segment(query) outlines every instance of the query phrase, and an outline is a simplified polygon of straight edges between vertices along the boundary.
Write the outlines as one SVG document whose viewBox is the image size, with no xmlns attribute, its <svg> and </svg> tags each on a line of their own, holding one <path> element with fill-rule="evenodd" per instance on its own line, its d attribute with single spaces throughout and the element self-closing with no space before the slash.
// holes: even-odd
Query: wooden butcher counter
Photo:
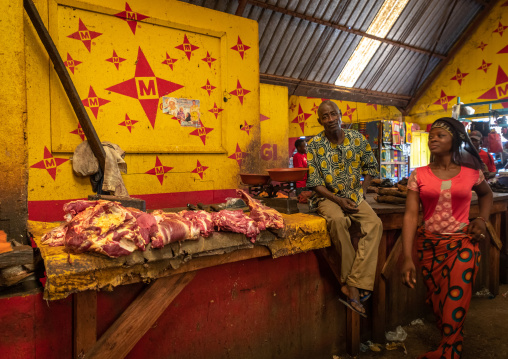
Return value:
<svg viewBox="0 0 508 359">
<path fill-rule="evenodd" d="M 276 232 L 262 231 L 256 243 L 252 244 L 242 234 L 216 232 L 210 237 L 197 240 L 172 243 L 161 249 L 142 252 L 137 251 L 128 256 L 114 259 L 93 253 L 74 255 L 65 253 L 62 247 L 50 247 L 40 243 L 41 235 L 60 223 L 30 222 L 29 227 L 34 240 L 40 249 L 45 265 L 47 281 L 44 290 L 44 298 L 51 301 L 65 298 L 73 293 L 73 347 L 74 357 L 97 358 L 124 358 L 154 324 L 170 304 L 193 279 L 200 270 L 263 257 L 270 257 L 274 260 L 307 252 L 314 254 L 320 267 L 318 274 L 332 273 L 331 277 L 339 278 L 340 259 L 331 245 L 324 219 L 314 214 L 298 213 L 284 216 L 285 228 Z M 345 342 L 349 353 L 357 353 L 361 337 L 382 340 L 385 331 L 407 319 L 419 317 L 425 309 L 424 298 L 425 291 L 420 276 L 416 291 L 411 291 L 402 286 L 398 269 L 400 263 L 401 241 L 397 241 L 400 235 L 405 209 L 403 205 L 380 204 L 374 201 L 372 194 L 368 194 L 368 201 L 383 222 L 384 231 L 379 250 L 378 271 L 373 297 L 367 308 L 369 319 L 363 319 L 347 310 L 347 316 L 337 313 L 325 320 L 344 320 L 344 333 L 335 333 L 336 337 Z M 97 340 L 97 291 L 111 290 L 115 287 L 140 282 L 148 284 L 103 334 Z M 494 240 L 481 243 L 482 257 L 481 266 L 475 288 L 487 287 L 494 295 L 498 294 L 499 282 L 499 249 Z M 494 193 L 494 204 L 490 220 L 499 240 L 506 242 L 506 223 L 508 194 Z M 477 199 L 474 195 L 470 213 L 472 218 L 478 215 Z M 334 279 L 332 285 L 338 294 L 339 285 Z M 303 212 L 308 208 L 304 205 L 299 207 Z M 308 306 L 314 303 L 304 303 Z"/>
</svg>

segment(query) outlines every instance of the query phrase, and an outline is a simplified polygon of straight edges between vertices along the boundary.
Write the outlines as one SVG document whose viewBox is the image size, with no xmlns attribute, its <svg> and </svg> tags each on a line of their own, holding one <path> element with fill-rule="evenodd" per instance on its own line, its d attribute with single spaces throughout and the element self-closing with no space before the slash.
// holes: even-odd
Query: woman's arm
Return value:
<svg viewBox="0 0 508 359">
<path fill-rule="evenodd" d="M 402 234 L 404 260 L 402 268 L 402 283 L 413 289 L 416 282 L 416 271 L 412 256 L 413 245 L 417 227 L 420 204 L 419 192 L 408 189 L 408 193 L 406 201 L 406 209 L 403 221 Z"/>
<path fill-rule="evenodd" d="M 476 218 L 470 222 L 468 229 L 468 233 L 473 234 L 473 240 L 478 241 L 486 237 L 487 232 L 486 227 L 486 222 L 489 218 L 493 203 L 493 194 L 491 189 L 484 179 L 480 184 L 473 187 L 473 189 L 477 194 L 478 198 L 479 212 L 479 216 L 480 218 Z"/>
</svg>

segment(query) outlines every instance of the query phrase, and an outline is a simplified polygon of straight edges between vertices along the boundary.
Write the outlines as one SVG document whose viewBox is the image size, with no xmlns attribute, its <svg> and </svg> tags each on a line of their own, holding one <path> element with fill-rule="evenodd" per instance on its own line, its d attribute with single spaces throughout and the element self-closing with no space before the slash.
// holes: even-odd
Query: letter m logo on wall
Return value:
<svg viewBox="0 0 508 359">
<path fill-rule="evenodd" d="M 158 175 L 164 175 L 164 168 L 162 167 L 155 167 L 155 174 Z"/>
<path fill-rule="evenodd" d="M 89 31 L 79 31 L 80 40 L 82 41 L 87 40 L 91 40 Z"/>
<path fill-rule="evenodd" d="M 508 95 L 508 83 L 506 83 L 496 86 L 498 94 L 498 98 L 500 98 L 504 97 Z"/>
<path fill-rule="evenodd" d="M 134 12 L 132 12 L 126 11 L 126 15 L 125 17 L 129 20 L 137 20 L 137 14 Z"/>
<path fill-rule="evenodd" d="M 136 77 L 135 79 L 137 90 L 139 100 L 140 99 L 159 99 L 158 93 L 156 79 L 155 77 Z"/>
<path fill-rule="evenodd" d="M 48 159 L 44 159 L 45 168 L 47 169 L 51 168 L 55 168 L 56 167 L 56 163 L 54 158 L 50 158 Z"/>
</svg>

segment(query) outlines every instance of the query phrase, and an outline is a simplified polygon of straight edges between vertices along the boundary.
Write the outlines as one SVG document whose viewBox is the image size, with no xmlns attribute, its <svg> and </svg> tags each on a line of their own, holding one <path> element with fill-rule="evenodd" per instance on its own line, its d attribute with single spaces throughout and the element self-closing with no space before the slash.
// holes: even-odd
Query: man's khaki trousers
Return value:
<svg viewBox="0 0 508 359">
<path fill-rule="evenodd" d="M 331 239 L 336 247 L 341 253 L 341 280 L 348 285 L 361 289 L 369 290 L 373 290 L 374 286 L 375 277 L 378 254 L 378 248 L 382 235 L 383 227 L 380 219 L 366 201 L 362 201 L 358 207 L 359 211 L 353 214 L 345 214 L 339 205 L 327 199 L 325 199 L 318 203 L 318 213 L 326 219 L 328 229 Z M 355 251 L 350 238 L 349 229 L 352 220 L 358 222 L 361 228 L 362 236 L 358 244 L 358 249 L 355 253 Z"/>
</svg>

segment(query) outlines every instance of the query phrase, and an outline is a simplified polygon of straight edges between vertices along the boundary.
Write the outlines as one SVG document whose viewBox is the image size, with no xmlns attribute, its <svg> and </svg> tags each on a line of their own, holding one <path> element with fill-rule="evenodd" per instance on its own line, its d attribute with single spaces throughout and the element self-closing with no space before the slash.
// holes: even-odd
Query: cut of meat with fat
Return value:
<svg viewBox="0 0 508 359">
<path fill-rule="evenodd" d="M 237 195 L 241 197 L 248 205 L 250 209 L 250 216 L 257 224 L 260 230 L 271 229 L 280 229 L 284 228 L 284 222 L 281 214 L 277 210 L 263 205 L 258 201 L 249 196 L 245 191 L 241 190 L 237 190 Z"/>
<path fill-rule="evenodd" d="M 176 213 L 167 213 L 160 210 L 153 211 L 153 214 L 157 223 L 157 230 L 151 237 L 152 248 L 161 248 L 170 243 L 185 240 L 198 240 L 200 233 L 200 228 L 196 223 Z"/>
<path fill-rule="evenodd" d="M 202 210 L 194 211 L 189 211 L 186 210 L 179 212 L 179 215 L 193 222 L 199 227 L 201 236 L 208 237 L 214 230 L 214 225 L 212 215 L 211 213 Z"/>
<path fill-rule="evenodd" d="M 243 233 L 253 244 L 260 232 L 256 222 L 251 218 L 244 214 L 242 210 L 238 210 L 234 211 L 230 210 L 223 210 L 212 214 L 214 224 L 219 231 L 228 231 L 238 233 Z"/>
<path fill-rule="evenodd" d="M 65 247 L 70 251 L 74 253 L 81 253 L 87 251 L 93 251 L 104 254 L 111 257 L 115 257 L 127 255 L 131 253 L 135 250 L 145 250 L 146 243 L 140 232 L 140 228 L 135 217 L 126 209 L 116 202 L 102 201 L 97 201 L 97 205 L 86 207 L 80 212 L 75 215 L 67 225 L 67 231 L 65 239 Z"/>
<path fill-rule="evenodd" d="M 68 215 L 70 215 L 70 217 L 66 217 L 66 218 L 70 218 L 69 219 L 73 217 L 77 214 L 83 211 L 87 208 L 91 207 L 95 207 L 97 205 L 98 201 L 76 200 L 77 201 L 72 201 L 65 204 L 64 204 L 63 208 L 64 212 Z"/>
<path fill-rule="evenodd" d="M 53 247 L 56 246 L 63 246 L 64 244 L 65 238 L 67 231 L 68 227 L 66 223 L 54 228 L 50 231 L 44 234 L 41 239 L 41 243 L 43 243 Z"/>
</svg>

